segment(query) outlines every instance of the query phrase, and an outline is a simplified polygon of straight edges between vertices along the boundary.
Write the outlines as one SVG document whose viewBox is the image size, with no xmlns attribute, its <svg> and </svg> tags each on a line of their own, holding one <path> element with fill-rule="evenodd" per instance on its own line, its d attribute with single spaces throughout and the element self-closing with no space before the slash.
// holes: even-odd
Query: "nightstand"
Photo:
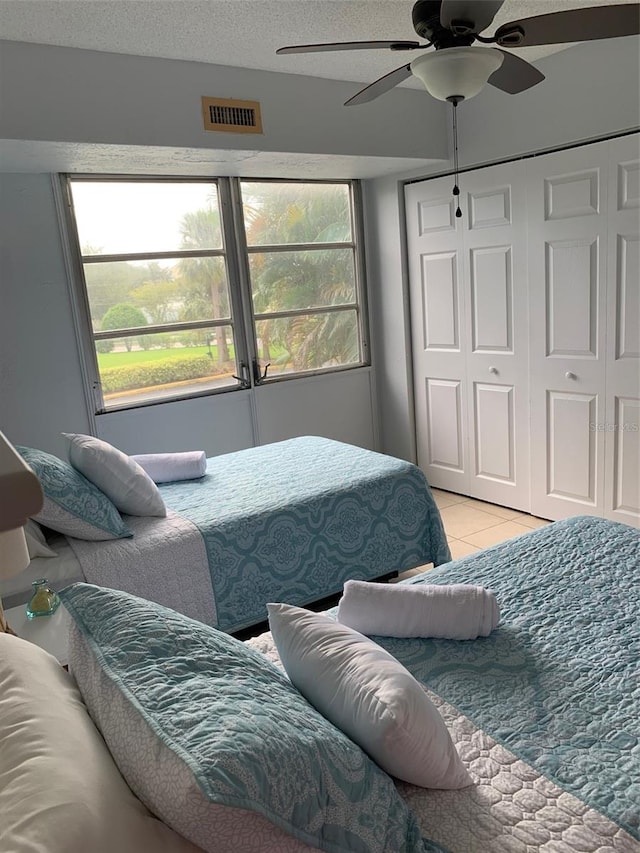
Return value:
<svg viewBox="0 0 640 853">
<path fill-rule="evenodd" d="M 39 646 L 56 657 L 63 666 L 68 665 L 68 634 L 70 623 L 70 617 L 62 603 L 52 616 L 42 616 L 32 619 L 27 618 L 26 605 L 17 606 L 4 611 L 7 622 L 15 633 L 20 637 Z"/>
</svg>

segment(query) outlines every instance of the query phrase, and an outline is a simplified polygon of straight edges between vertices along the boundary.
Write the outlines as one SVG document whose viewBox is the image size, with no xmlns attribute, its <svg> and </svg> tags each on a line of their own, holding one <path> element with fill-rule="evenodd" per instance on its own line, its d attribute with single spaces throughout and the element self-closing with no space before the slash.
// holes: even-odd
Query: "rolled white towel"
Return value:
<svg viewBox="0 0 640 853">
<path fill-rule="evenodd" d="M 480 586 L 462 584 L 440 585 L 416 584 L 389 584 L 350 580 L 345 583 L 342 597 L 339 603 L 337 621 L 363 634 L 404 638 L 413 637 L 443 638 L 464 640 L 488 635 L 498 624 L 500 616 L 498 604 L 494 593 Z"/>
<path fill-rule="evenodd" d="M 206 456 L 204 451 L 188 451 L 186 452 L 159 453 L 136 455 L 131 456 L 145 471 L 155 483 L 163 483 L 201 478 L 206 472 Z"/>
</svg>

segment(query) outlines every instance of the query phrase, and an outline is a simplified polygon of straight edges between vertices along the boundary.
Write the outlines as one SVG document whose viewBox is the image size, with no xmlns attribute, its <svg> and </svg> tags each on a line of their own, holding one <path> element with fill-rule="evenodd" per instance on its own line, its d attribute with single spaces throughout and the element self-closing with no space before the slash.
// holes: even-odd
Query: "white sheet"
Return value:
<svg viewBox="0 0 640 853">
<path fill-rule="evenodd" d="M 93 542 L 75 539 L 68 540 L 82 568 L 86 581 L 98 585 L 122 590 L 174 609 L 190 617 L 215 626 L 217 621 L 216 609 L 204 540 L 194 524 L 168 509 L 166 518 L 123 516 L 126 525 L 134 534 L 133 538 Z"/>
</svg>

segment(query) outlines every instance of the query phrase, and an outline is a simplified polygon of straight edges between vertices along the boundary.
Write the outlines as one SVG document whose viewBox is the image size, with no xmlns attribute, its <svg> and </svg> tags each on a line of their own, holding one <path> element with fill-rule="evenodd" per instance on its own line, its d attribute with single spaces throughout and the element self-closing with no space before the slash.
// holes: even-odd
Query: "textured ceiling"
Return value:
<svg viewBox="0 0 640 853">
<path fill-rule="evenodd" d="M 390 52 L 373 50 L 300 55 L 275 56 L 276 48 L 289 44 L 376 39 L 416 39 L 411 22 L 412 0 L 254 0 L 72 0 L 0 0 L 0 36 L 6 39 L 122 53 L 196 61 L 359 82 L 369 82 L 407 62 Z M 629 0 L 506 0 L 486 34 L 507 21 L 563 9 L 625 2 Z M 550 48 L 529 48 L 514 52 L 531 61 L 562 49 L 555 46 Z M 422 87 L 418 81 L 411 79 L 405 85 Z"/>
</svg>

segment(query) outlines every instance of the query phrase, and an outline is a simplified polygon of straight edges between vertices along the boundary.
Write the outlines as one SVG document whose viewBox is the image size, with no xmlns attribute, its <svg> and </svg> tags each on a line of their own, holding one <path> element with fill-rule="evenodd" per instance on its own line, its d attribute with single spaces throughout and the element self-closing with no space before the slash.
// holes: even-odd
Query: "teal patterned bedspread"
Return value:
<svg viewBox="0 0 640 853">
<path fill-rule="evenodd" d="M 241 850 L 229 825 L 233 817 L 208 810 L 210 803 L 245 810 L 247 822 L 255 812 L 307 844 L 332 853 L 436 853 L 440 848 L 423 842 L 417 821 L 397 792 L 392 780 L 357 745 L 313 708 L 291 684 L 288 678 L 261 654 L 224 633 L 161 606 L 120 591 L 80 583 L 66 588 L 61 596 L 89 650 L 72 635 L 70 663 L 89 708 L 131 789 L 164 821 L 205 850 Z M 96 677 L 97 669 L 105 675 L 104 685 Z M 267 849 L 276 850 L 273 838 Z"/>
<path fill-rule="evenodd" d="M 422 682 L 471 719 L 479 727 L 568 792 L 616 822 L 635 838 L 640 840 L 640 531 L 622 524 L 584 516 L 561 521 L 421 575 L 406 583 L 479 583 L 494 591 L 501 608 L 501 625 L 488 637 L 470 641 L 420 640 L 373 638 L 402 662 Z"/>
<path fill-rule="evenodd" d="M 325 438 L 306 436 L 207 459 L 207 474 L 201 479 L 159 486 L 166 505 L 194 523 L 204 537 L 218 617 L 218 627 L 230 633 L 266 620 L 266 602 L 277 601 L 303 605 L 340 592 L 346 579 L 373 579 L 393 571 L 401 571 L 431 562 L 438 565 L 451 559 L 440 516 L 422 471 L 408 462 Z"/>
</svg>

